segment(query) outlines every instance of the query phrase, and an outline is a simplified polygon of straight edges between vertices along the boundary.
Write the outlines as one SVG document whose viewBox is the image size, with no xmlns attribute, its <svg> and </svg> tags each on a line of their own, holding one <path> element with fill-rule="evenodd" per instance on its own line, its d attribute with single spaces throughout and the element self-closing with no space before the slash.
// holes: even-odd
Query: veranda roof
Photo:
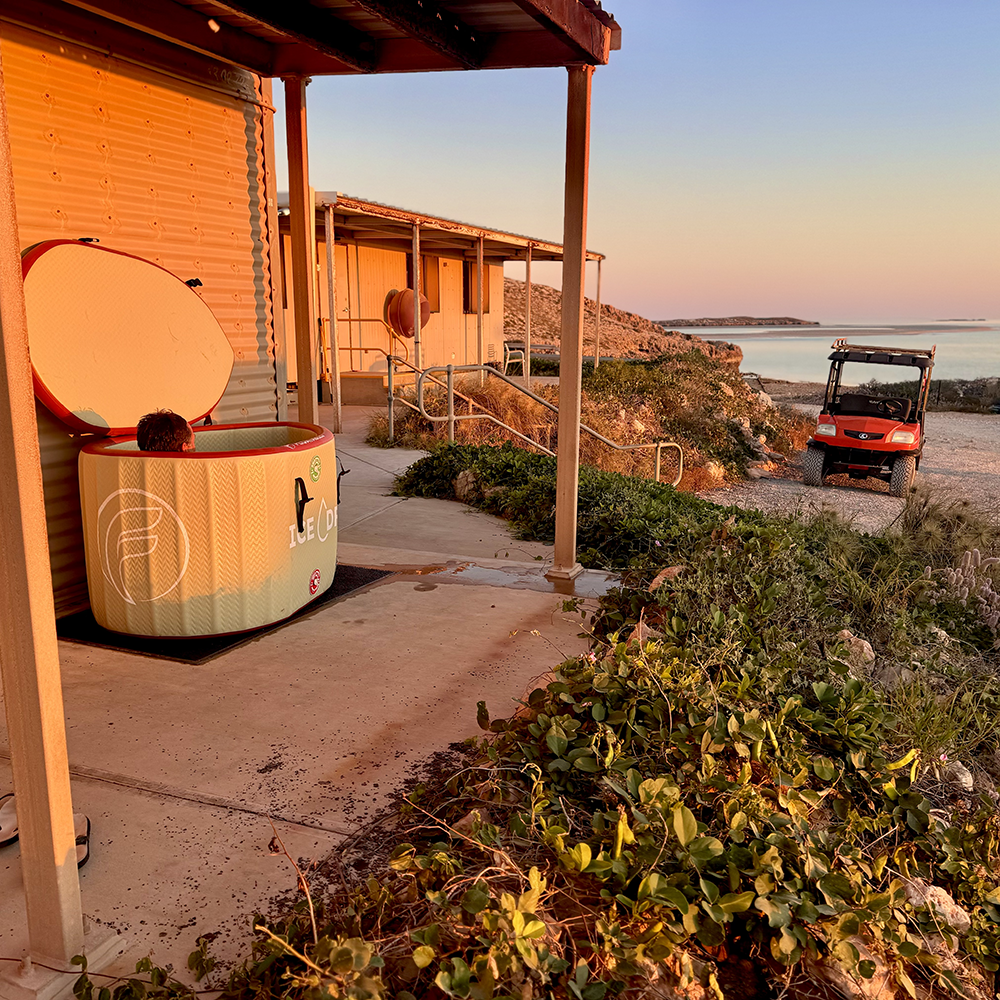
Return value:
<svg viewBox="0 0 1000 1000">
<path fill-rule="evenodd" d="M 478 240 L 482 237 L 484 259 L 494 262 L 525 259 L 529 246 L 533 261 L 561 261 L 563 257 L 563 244 L 395 207 L 337 192 L 316 192 L 317 233 L 323 233 L 323 213 L 327 205 L 333 207 L 335 228 L 338 240 L 400 252 L 410 252 L 412 248 L 413 226 L 419 226 L 421 248 L 426 254 L 460 258 L 475 253 Z M 587 250 L 587 261 L 605 260 L 604 254 Z M 288 203 L 287 195 L 279 195 L 279 204 L 284 208 Z M 288 228 L 287 216 L 281 218 L 281 230 Z"/>
<path fill-rule="evenodd" d="M 620 28 L 597 0 L 314 0 L 88 0 L 5 0 L 8 17 L 20 9 L 33 20 L 41 6 L 53 8 L 52 26 L 59 31 L 68 7 L 75 7 L 180 46 L 266 76 L 359 74 L 516 68 L 607 63 L 610 51 L 619 47 Z"/>
</svg>

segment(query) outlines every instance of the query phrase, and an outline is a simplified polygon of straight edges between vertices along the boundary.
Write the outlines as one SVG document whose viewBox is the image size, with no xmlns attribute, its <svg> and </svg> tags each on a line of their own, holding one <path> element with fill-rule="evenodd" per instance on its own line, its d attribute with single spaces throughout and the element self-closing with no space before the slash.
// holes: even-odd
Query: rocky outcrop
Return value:
<svg viewBox="0 0 1000 1000">
<path fill-rule="evenodd" d="M 694 319 L 673 319 L 655 321 L 661 326 L 666 328 L 685 327 L 732 327 L 755 326 L 820 326 L 819 321 L 808 321 L 790 317 L 765 317 L 733 316 L 719 318 L 706 317 Z"/>
<path fill-rule="evenodd" d="M 633 358 L 654 357 L 666 353 L 676 353 L 697 350 L 717 360 L 737 365 L 742 361 L 742 352 L 738 346 L 721 341 L 708 341 L 691 334 L 667 331 L 660 325 L 647 318 L 601 303 L 601 356 Z M 558 346 L 560 338 L 561 308 L 561 292 L 549 286 L 532 283 L 532 345 L 549 344 Z M 522 340 L 524 336 L 525 298 L 525 282 L 504 278 L 504 335 L 506 340 Z M 594 348 L 594 327 L 596 315 L 596 301 L 585 298 L 584 340 L 585 354 L 592 355 Z"/>
</svg>

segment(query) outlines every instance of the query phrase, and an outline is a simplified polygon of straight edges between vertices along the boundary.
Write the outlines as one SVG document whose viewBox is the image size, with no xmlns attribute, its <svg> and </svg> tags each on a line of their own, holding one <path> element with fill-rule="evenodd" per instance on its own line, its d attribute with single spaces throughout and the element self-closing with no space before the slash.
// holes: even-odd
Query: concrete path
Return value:
<svg viewBox="0 0 1000 1000">
<path fill-rule="evenodd" d="M 200 667 L 60 642 L 74 806 L 92 818 L 92 860 L 80 871 L 84 910 L 90 917 L 121 932 L 127 949 L 112 971 L 128 974 L 143 954 L 183 971 L 198 934 L 220 932 L 212 951 L 226 962 L 249 953 L 249 918 L 295 888 L 295 874 L 286 858 L 267 851 L 275 828 L 296 859 L 318 860 L 380 809 L 436 753 L 477 733 L 476 702 L 484 699 L 494 716 L 508 714 L 533 681 L 564 658 L 584 650 L 580 616 L 562 613 L 562 599 L 542 576 L 550 547 L 512 540 L 503 522 L 454 503 L 388 497 L 394 475 L 420 454 L 364 446 L 365 413 L 353 407 L 337 448 L 346 468 L 340 512 L 339 561 L 402 571 Z M 20 958 L 27 947 L 17 844 L 0 849 L 0 958 Z M 577 581 L 577 594 L 599 595 L 610 583 L 603 574 L 587 574 Z M 0 794 L 12 787 L 4 727 L 0 727 Z"/>
</svg>

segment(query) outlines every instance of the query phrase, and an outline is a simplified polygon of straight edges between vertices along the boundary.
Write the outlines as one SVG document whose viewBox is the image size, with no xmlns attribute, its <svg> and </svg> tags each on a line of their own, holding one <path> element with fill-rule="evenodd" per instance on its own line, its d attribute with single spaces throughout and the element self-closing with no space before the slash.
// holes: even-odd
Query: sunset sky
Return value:
<svg viewBox="0 0 1000 1000">
<path fill-rule="evenodd" d="M 734 314 L 789 315 L 821 320 L 1000 317 L 1000 59 L 1000 5 L 994 0 L 605 0 L 623 28 L 622 50 L 594 74 L 589 247 L 605 253 L 603 300 L 653 318 Z M 308 87 L 312 184 L 399 206 L 548 239 L 561 240 L 566 73 L 563 69 L 317 79 Z M 558 285 L 558 271 L 537 268 L 538 279 Z M 523 265 L 510 265 L 510 276 L 523 276 Z"/>
</svg>

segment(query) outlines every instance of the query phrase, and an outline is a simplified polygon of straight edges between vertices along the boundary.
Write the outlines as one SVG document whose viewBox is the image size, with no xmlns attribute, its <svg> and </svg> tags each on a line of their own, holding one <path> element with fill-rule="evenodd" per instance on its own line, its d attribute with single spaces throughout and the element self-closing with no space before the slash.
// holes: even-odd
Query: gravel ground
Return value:
<svg viewBox="0 0 1000 1000">
<path fill-rule="evenodd" d="M 977 506 L 990 510 L 1000 508 L 1000 415 L 932 412 L 926 415 L 926 444 L 915 483 L 933 488 L 944 494 L 968 499 Z M 802 484 L 801 458 L 776 473 L 777 478 L 759 480 L 701 494 L 717 503 L 757 509 L 772 513 L 808 515 L 831 508 L 863 531 L 876 532 L 890 525 L 900 512 L 903 501 L 887 495 L 888 484 L 876 479 L 852 480 L 846 476 L 828 477 L 823 488 L 806 487 Z M 816 386 L 809 384 L 789 385 L 786 392 L 767 390 L 778 400 L 791 402 L 814 417 L 819 411 L 819 404 L 797 401 L 815 397 Z"/>
</svg>

